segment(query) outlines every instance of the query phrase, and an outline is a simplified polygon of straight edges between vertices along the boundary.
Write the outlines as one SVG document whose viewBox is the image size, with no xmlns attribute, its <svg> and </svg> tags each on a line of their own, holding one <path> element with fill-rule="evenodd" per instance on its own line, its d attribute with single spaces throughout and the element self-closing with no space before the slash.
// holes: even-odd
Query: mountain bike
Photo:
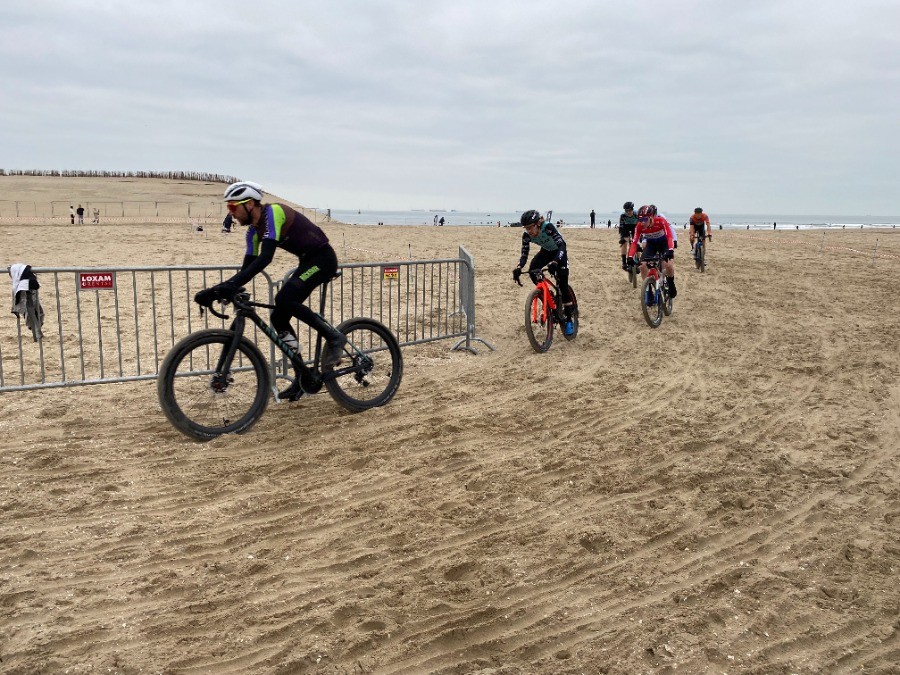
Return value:
<svg viewBox="0 0 900 675">
<path fill-rule="evenodd" d="M 696 268 L 702 272 L 705 272 L 706 262 L 705 263 L 706 247 L 704 241 L 709 235 L 704 235 L 706 236 L 696 238 L 693 252 Z"/>
<path fill-rule="evenodd" d="M 568 284 L 568 291 L 571 301 L 564 303 L 560 297 L 558 282 L 549 273 L 546 267 L 527 272 L 531 274 L 540 274 L 541 279 L 527 298 L 525 306 L 525 321 L 526 333 L 533 349 L 541 354 L 550 348 L 553 340 L 554 326 L 558 324 L 563 327 L 567 321 L 565 308 L 570 308 L 569 319 L 573 324 L 573 331 L 568 335 L 563 328 L 564 339 L 571 341 L 576 338 L 579 326 L 579 315 L 576 296 L 572 287 Z M 521 281 L 517 280 L 518 285 L 522 286 Z"/>
<path fill-rule="evenodd" d="M 163 413 L 177 430 L 196 440 L 207 441 L 226 433 L 244 433 L 261 418 L 267 406 L 272 385 L 270 370 L 259 348 L 243 334 L 248 320 L 259 328 L 287 358 L 301 387 L 302 394 L 316 394 L 324 387 L 337 403 L 353 413 L 388 404 L 398 390 L 403 372 L 402 354 L 397 339 L 386 326 L 371 318 L 350 318 L 336 327 L 347 337 L 340 364 L 329 367 L 321 366 L 324 339 L 318 333 L 311 365 L 278 338 L 277 331 L 260 317 L 253 307 L 273 309 L 272 305 L 252 301 L 243 288 L 230 300 L 235 316 L 228 329 L 206 329 L 195 332 L 178 342 L 165 357 L 159 372 L 157 391 Z M 210 307 L 210 313 L 225 320 L 231 317 Z M 324 312 L 325 292 L 322 288 L 320 314 Z"/>
<path fill-rule="evenodd" d="M 647 275 L 643 282 L 641 296 L 641 304 L 643 315 L 648 324 L 653 328 L 659 327 L 664 316 L 670 316 L 674 310 L 674 300 L 669 296 L 668 285 L 665 277 L 660 271 L 662 260 L 658 255 L 643 260 L 647 267 Z"/>
</svg>

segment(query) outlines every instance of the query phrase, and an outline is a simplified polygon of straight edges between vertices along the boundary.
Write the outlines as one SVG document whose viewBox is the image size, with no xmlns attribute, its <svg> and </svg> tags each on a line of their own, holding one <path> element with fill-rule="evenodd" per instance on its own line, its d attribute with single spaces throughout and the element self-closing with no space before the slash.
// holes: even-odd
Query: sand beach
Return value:
<svg viewBox="0 0 900 675">
<path fill-rule="evenodd" d="M 411 674 L 896 673 L 900 667 L 900 348 L 900 234 L 895 230 L 748 232 L 714 231 L 705 275 L 689 266 L 686 233 L 676 258 L 679 293 L 675 313 L 654 331 L 642 319 L 638 296 L 619 269 L 616 230 L 564 229 L 582 318 L 576 341 L 557 340 L 545 355 L 531 350 L 522 325 L 526 292 L 511 281 L 522 231 L 516 228 L 364 226 L 324 223 L 342 262 L 454 257 L 462 244 L 475 258 L 477 334 L 497 350 L 451 351 L 449 341 L 406 348 L 402 388 L 389 406 L 353 416 L 324 394 L 271 407 L 249 433 L 196 444 L 171 428 L 160 410 L 153 381 L 0 394 L 0 673 L 226 673 Z M 242 261 L 242 234 L 223 235 L 214 219 L 203 233 L 192 232 L 188 218 L 105 221 L 71 226 L 67 209 L 51 219 L 0 217 L 1 262 L 42 266 L 217 265 Z M 3 201 L 215 201 L 223 185 L 164 181 L 0 176 Z M 291 256 L 281 251 L 273 264 L 287 270 Z M 0 332 L 16 319 L 4 312 Z"/>
</svg>

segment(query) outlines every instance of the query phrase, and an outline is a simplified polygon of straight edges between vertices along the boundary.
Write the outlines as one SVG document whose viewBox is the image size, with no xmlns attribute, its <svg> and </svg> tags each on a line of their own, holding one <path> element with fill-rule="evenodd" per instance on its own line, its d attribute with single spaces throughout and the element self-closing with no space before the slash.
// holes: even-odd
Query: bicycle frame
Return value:
<svg viewBox="0 0 900 675">
<path fill-rule="evenodd" d="M 535 287 L 541 291 L 543 297 L 542 308 L 543 315 L 540 318 L 542 322 L 548 321 L 548 310 L 552 312 L 557 309 L 557 304 L 555 295 L 558 290 L 555 284 L 544 274 L 542 279 Z M 533 306 L 532 311 L 533 313 L 532 320 L 537 321 L 539 317 L 537 315 L 537 308 Z"/>
<path fill-rule="evenodd" d="M 252 301 L 244 294 L 246 299 L 237 296 L 231 301 L 236 310 L 235 316 L 229 328 L 233 335 L 229 348 L 221 356 L 217 364 L 217 373 L 227 372 L 230 368 L 246 326 L 247 318 L 262 331 L 285 355 L 300 375 L 304 390 L 311 394 L 317 392 L 325 382 L 335 379 L 356 371 L 354 366 L 330 370 L 322 372 L 319 367 L 322 348 L 322 336 L 317 334 L 315 351 L 312 368 L 308 367 L 299 352 L 295 352 L 280 339 L 275 329 L 260 317 L 253 307 L 262 307 L 272 309 L 272 305 Z M 226 315 L 209 308 L 214 315 L 228 319 Z M 355 351 L 362 354 L 355 346 L 348 342 L 349 346 Z"/>
</svg>

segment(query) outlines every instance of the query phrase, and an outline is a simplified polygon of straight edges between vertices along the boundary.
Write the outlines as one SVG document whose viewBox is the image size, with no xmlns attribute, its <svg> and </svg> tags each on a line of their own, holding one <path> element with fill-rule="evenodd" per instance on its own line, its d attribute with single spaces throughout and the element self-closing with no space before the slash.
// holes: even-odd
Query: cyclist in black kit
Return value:
<svg viewBox="0 0 900 675">
<path fill-rule="evenodd" d="M 282 248 L 299 257 L 297 268 L 275 296 L 275 307 L 271 315 L 271 324 L 279 333 L 279 338 L 295 351 L 299 351 L 299 342 L 291 324 L 291 318 L 297 318 L 318 331 L 325 338 L 326 347 L 321 364 L 326 367 L 339 364 L 346 337 L 303 303 L 317 286 L 334 278 L 338 265 L 336 254 L 324 232 L 304 215 L 283 204 L 263 204 L 262 186 L 251 182 L 239 182 L 228 186 L 224 195 L 228 210 L 236 222 L 249 226 L 246 237 L 247 247 L 241 270 L 228 280 L 197 293 L 194 301 L 208 307 L 214 300 L 231 298 L 257 274 L 269 265 L 277 248 Z M 303 394 L 296 380 L 280 397 L 294 399 Z"/>
<path fill-rule="evenodd" d="M 628 271 L 627 261 L 626 260 L 628 247 L 633 237 L 638 220 L 638 216 L 634 211 L 634 206 L 633 202 L 629 201 L 623 205 L 624 211 L 620 216 L 619 223 L 619 231 L 620 237 L 619 241 L 622 269 Z"/>
<path fill-rule="evenodd" d="M 513 271 L 513 279 L 518 282 L 524 265 L 527 260 L 531 242 L 536 243 L 540 248 L 539 252 L 533 257 L 529 266 L 529 275 L 536 286 L 541 278 L 534 272 L 546 266 L 549 272 L 556 277 L 563 301 L 566 318 L 564 329 L 565 335 L 573 335 L 575 331 L 574 323 L 571 319 L 572 301 L 568 294 L 568 285 L 569 271 L 566 244 L 558 230 L 550 221 L 545 221 L 537 210 L 529 210 L 522 214 L 520 221 L 524 229 L 519 263 Z"/>
</svg>

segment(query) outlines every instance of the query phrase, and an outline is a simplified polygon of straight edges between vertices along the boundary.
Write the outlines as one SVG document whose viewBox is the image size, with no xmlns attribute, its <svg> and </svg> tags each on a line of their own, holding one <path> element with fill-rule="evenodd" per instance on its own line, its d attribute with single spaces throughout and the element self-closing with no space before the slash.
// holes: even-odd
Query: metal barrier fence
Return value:
<svg viewBox="0 0 900 675">
<path fill-rule="evenodd" d="M 230 277 L 237 267 L 182 266 L 97 269 L 32 267 L 40 282 L 39 299 L 45 313 L 41 339 L 37 339 L 18 316 L 11 314 L 0 320 L 0 392 L 154 379 L 167 352 L 179 339 L 201 328 L 228 326 L 207 312 L 200 316 L 192 296 L 199 290 Z M 335 325 L 354 316 L 371 316 L 388 326 L 404 346 L 460 337 L 454 348 L 475 352 L 473 341 L 485 342 L 475 336 L 474 299 L 474 268 L 471 256 L 461 246 L 459 259 L 342 264 L 342 274 L 327 286 L 325 317 Z M 289 376 L 289 365 L 264 334 L 251 325 L 246 335 L 268 356 L 274 377 Z M 274 282 L 264 271 L 252 281 L 249 290 L 258 301 L 272 303 L 280 282 Z M 316 334 L 302 323 L 298 327 L 302 353 L 311 355 Z M 322 290 L 320 286 L 308 302 L 318 312 Z"/>
<path fill-rule="evenodd" d="M 114 201 L 104 200 L 58 200 L 48 201 L 8 200 L 0 199 L 0 221 L 6 221 L 70 223 L 70 208 L 81 206 L 85 209 L 83 218 L 86 225 L 95 222 L 102 224 L 130 222 L 167 222 L 195 219 L 221 222 L 227 214 L 226 204 L 219 199 L 172 202 L 131 200 Z M 317 223 L 330 221 L 330 209 L 314 209 L 297 206 L 296 209 Z"/>
</svg>

